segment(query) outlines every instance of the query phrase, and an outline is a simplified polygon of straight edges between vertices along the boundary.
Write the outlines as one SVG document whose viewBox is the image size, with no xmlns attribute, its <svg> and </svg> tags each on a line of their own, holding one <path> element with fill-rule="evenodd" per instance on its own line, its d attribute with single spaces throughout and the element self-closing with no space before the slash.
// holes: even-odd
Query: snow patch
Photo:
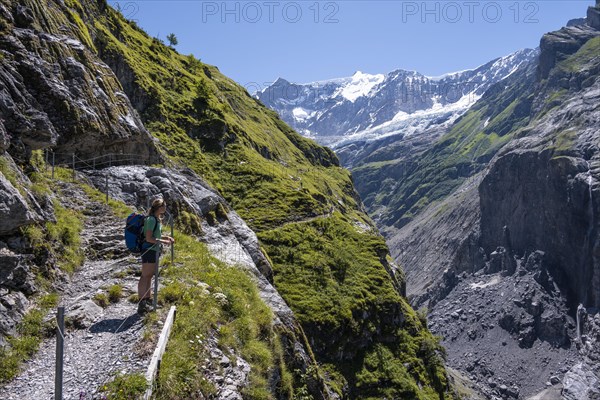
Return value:
<svg viewBox="0 0 600 400">
<path fill-rule="evenodd" d="M 313 113 L 309 113 L 304 109 L 300 107 L 296 107 L 298 108 L 294 108 L 292 112 L 295 119 L 295 120 L 300 121 L 304 121 L 311 117 L 312 116 L 311 114 Z"/>
<path fill-rule="evenodd" d="M 386 77 L 382 74 L 373 75 L 367 74 L 357 71 L 352 77 L 349 83 L 339 88 L 334 95 L 334 97 L 339 95 L 354 103 L 359 97 L 367 95 L 373 88 L 383 82 Z"/>
</svg>

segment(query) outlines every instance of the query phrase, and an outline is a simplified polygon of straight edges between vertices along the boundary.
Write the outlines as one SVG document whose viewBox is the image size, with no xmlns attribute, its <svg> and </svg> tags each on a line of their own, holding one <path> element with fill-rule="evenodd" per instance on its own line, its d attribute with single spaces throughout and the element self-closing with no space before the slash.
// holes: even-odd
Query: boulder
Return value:
<svg viewBox="0 0 600 400">
<path fill-rule="evenodd" d="M 538 250 L 533 252 L 527 257 L 527 260 L 525 264 L 525 269 L 529 271 L 532 271 L 541 270 L 544 256 L 544 252 Z"/>
<path fill-rule="evenodd" d="M 23 294 L 19 292 L 12 292 L 6 289 L 0 288 L 0 347 L 5 344 L 3 336 L 12 335 L 16 334 L 16 326 L 22 319 L 29 304 L 29 302 Z"/>
<path fill-rule="evenodd" d="M 34 275 L 32 274 L 28 265 L 22 261 L 24 257 L 14 253 L 7 248 L 0 248 L 0 286 L 9 288 L 21 291 L 28 295 L 35 293 Z"/>
<path fill-rule="evenodd" d="M 65 318 L 77 328 L 82 329 L 88 328 L 93 325 L 100 315 L 101 317 L 103 309 L 91 300 L 86 300 L 67 312 Z"/>
<path fill-rule="evenodd" d="M 21 194 L 8 180 L 0 171 L 0 219 L 3 223 L 0 223 L 0 235 L 7 235 L 16 232 L 20 227 L 34 223 L 38 219 L 37 215 L 32 212 L 26 200 Z"/>
<path fill-rule="evenodd" d="M 562 395 L 564 400 L 576 400 L 600 398 L 600 382 L 597 376 L 590 370 L 588 366 L 582 363 L 579 363 L 570 369 L 565 375 L 563 379 L 563 387 Z"/>
<path fill-rule="evenodd" d="M 587 24 L 592 27 L 598 30 L 600 30 L 600 3 L 597 2 L 596 7 L 589 7 L 587 11 Z"/>
<path fill-rule="evenodd" d="M 490 254 L 490 260 L 489 264 L 485 267 L 485 273 L 490 274 L 501 272 L 505 272 L 506 274 L 511 275 L 515 272 L 516 268 L 516 262 L 507 249 L 503 247 L 498 247 L 495 251 Z"/>
</svg>

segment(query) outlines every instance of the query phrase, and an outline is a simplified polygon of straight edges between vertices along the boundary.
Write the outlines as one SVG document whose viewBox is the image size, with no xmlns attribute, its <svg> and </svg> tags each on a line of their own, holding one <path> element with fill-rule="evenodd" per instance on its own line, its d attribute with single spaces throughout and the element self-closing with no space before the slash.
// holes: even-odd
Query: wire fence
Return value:
<svg viewBox="0 0 600 400">
<path fill-rule="evenodd" d="M 145 165 L 149 164 L 149 160 L 140 157 L 140 154 L 130 153 L 108 153 L 89 158 L 83 159 L 74 152 L 72 153 L 57 153 L 50 150 L 46 150 L 45 159 L 47 165 L 55 165 L 57 161 L 61 165 L 66 165 L 77 170 L 92 169 L 97 169 L 121 165 Z"/>
</svg>

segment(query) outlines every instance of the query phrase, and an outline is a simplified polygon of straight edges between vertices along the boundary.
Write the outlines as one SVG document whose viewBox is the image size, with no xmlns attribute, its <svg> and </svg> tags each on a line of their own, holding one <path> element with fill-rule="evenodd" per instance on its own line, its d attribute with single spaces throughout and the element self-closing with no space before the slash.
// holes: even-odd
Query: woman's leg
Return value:
<svg viewBox="0 0 600 400">
<path fill-rule="evenodd" d="M 151 288 L 152 278 L 155 272 L 155 263 L 142 263 L 142 271 L 140 279 L 138 283 L 138 295 L 140 300 L 145 298 L 148 299 L 152 297 Z"/>
</svg>

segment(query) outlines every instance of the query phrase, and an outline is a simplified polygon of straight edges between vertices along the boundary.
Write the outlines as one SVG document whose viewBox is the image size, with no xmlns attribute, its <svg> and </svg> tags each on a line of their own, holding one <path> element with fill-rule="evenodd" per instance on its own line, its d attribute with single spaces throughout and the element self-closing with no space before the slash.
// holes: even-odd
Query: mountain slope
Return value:
<svg viewBox="0 0 600 400">
<path fill-rule="evenodd" d="M 193 182 L 199 174 L 226 197 L 228 204 L 203 199 L 199 208 L 177 198 L 189 195 L 185 187 L 175 190 L 167 173 L 153 178 L 152 183 L 170 200 L 178 218 L 193 225 L 187 228 L 202 240 L 209 240 L 198 226 L 214 225 L 227 232 L 227 224 L 217 224 L 231 206 L 257 234 L 264 248 L 253 252 L 252 260 L 265 277 L 273 281 L 296 315 L 300 325 L 281 327 L 285 353 L 283 357 L 293 373 L 293 385 L 301 394 L 304 386 L 315 398 L 400 396 L 423 399 L 451 397 L 438 344 L 402 296 L 403 279 L 397 267 L 390 262 L 387 247 L 364 211 L 349 176 L 332 152 L 300 136 L 215 67 L 204 64 L 191 56 L 181 56 L 157 39 L 153 39 L 102 1 L 64 2 L 29 0 L 22 2 L 2 1 L 2 64 L 5 71 L 3 92 L 10 101 L 1 103 L 2 116 L 25 122 L 32 108 L 49 128 L 28 140 L 18 124 L 2 124 L 3 175 L 13 180 L 2 183 L 3 199 L 21 191 L 20 203 L 10 206 L 25 216 L 6 225 L 2 236 L 12 251 L 32 251 L 28 245 L 20 247 L 23 226 L 34 225 L 44 232 L 44 222 L 52 218 L 53 207 L 42 194 L 32 194 L 31 180 L 40 169 L 30 150 L 50 147 L 57 152 L 57 162 L 70 160 L 68 152 L 76 151 L 79 158 L 109 151 L 141 154 L 140 161 L 163 161 L 170 170 L 183 168 Z M 259 371 L 264 398 L 273 398 L 280 389 L 277 368 Z M 311 347 L 320 366 L 298 363 L 298 348 L 310 355 Z M 26 80 L 30 65 L 46 67 L 35 76 L 51 75 L 50 80 Z M 246 320 L 249 331 L 259 334 L 265 321 Z M 344 306 L 339 310 L 329 308 L 323 295 Z M 251 352 L 260 361 L 262 346 Z M 127 137 L 124 133 L 123 123 L 133 130 Z M 17 179 L 21 167 L 29 174 Z M 139 204 L 143 196 L 135 194 L 133 201 Z M 25 101 L 39 95 L 44 101 Z M 12 257 L 35 263 L 19 254 Z M 285 247 L 279 245 L 282 238 L 289 240 Z M 237 239 L 247 242 L 249 233 Z M 100 82 L 108 85 L 99 91 Z"/>
</svg>

